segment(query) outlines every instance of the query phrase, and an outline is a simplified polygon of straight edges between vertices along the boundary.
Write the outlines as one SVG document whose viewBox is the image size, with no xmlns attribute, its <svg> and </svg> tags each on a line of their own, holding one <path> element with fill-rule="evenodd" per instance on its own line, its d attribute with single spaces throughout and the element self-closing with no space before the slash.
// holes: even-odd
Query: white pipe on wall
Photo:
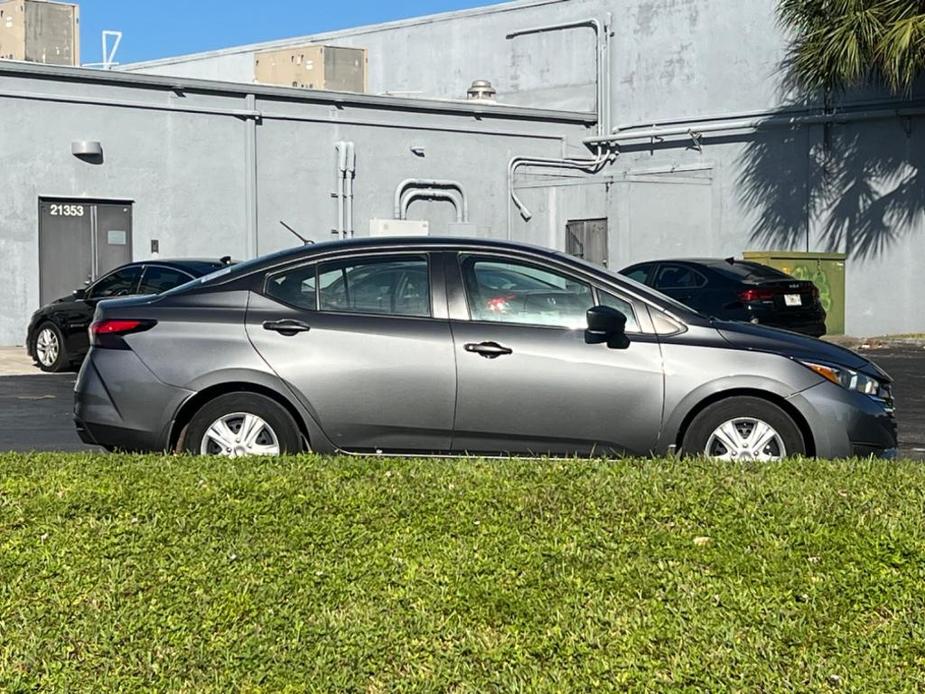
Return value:
<svg viewBox="0 0 925 694">
<path fill-rule="evenodd" d="M 597 156 L 592 159 L 551 158 L 513 157 L 510 161 L 508 167 L 508 192 L 510 200 L 514 202 L 524 220 L 529 221 L 532 217 L 532 213 L 517 195 L 514 186 L 514 177 L 518 168 L 528 166 L 542 168 L 557 168 L 586 171 L 593 174 L 599 172 L 606 164 L 612 162 L 616 157 L 616 153 L 609 151 L 605 152 L 598 148 Z M 508 224 L 507 234 L 510 239 L 513 228 L 513 221 L 510 204 L 508 204 Z"/>
<path fill-rule="evenodd" d="M 410 205 L 415 199 L 447 200 L 453 205 L 455 210 L 457 223 L 461 223 L 468 222 L 467 212 L 462 203 L 462 197 L 457 190 L 450 188 L 443 189 L 435 188 L 412 188 L 405 191 L 402 196 L 401 201 L 400 219 L 406 219 Z"/>
<path fill-rule="evenodd" d="M 524 35 L 577 28 L 588 27 L 595 32 L 596 82 L 596 102 L 595 106 L 598 135 L 605 135 L 609 130 L 610 95 L 609 42 L 609 23 L 602 24 L 600 20 L 592 18 L 568 22 L 532 27 L 511 32 L 505 36 L 508 40 Z"/>
<path fill-rule="evenodd" d="M 691 122 L 681 125 L 676 125 L 652 127 L 634 126 L 605 137 L 594 137 L 584 138 L 583 142 L 589 146 L 598 146 L 640 139 L 659 139 L 667 137 L 687 135 L 695 137 L 704 133 L 727 132 L 776 127 L 829 123 L 833 124 L 919 115 L 925 111 L 925 106 L 857 111 L 825 112 L 806 115 L 776 115 L 771 112 L 767 115 L 758 117 L 705 122 Z"/>
<path fill-rule="evenodd" d="M 337 201 L 337 221 L 335 230 L 338 237 L 343 239 L 345 230 L 345 175 L 347 163 L 347 143 L 342 141 L 335 142 L 336 160 L 336 170 L 337 188 L 335 193 Z"/>
<path fill-rule="evenodd" d="M 401 203 L 402 195 L 407 187 L 424 188 L 442 188 L 454 189 L 460 193 L 464 218 L 468 221 L 468 199 L 462 186 L 459 182 L 451 180 L 431 179 L 422 179 L 411 178 L 401 181 L 397 186 L 394 194 L 393 207 L 393 217 L 396 219 L 401 219 L 402 210 Z"/>
<path fill-rule="evenodd" d="M 354 183 L 356 171 L 356 160 L 355 143 L 351 141 L 346 143 L 346 169 L 345 173 L 346 189 L 346 209 L 345 236 L 354 237 Z"/>
</svg>

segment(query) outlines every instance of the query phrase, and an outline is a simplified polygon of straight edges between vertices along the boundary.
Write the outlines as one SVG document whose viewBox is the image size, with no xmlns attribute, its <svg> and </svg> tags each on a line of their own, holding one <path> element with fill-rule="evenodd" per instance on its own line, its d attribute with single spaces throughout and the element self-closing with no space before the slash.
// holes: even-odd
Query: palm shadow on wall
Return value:
<svg viewBox="0 0 925 694">
<path fill-rule="evenodd" d="M 743 206 L 757 215 L 750 237 L 751 245 L 763 248 L 845 252 L 854 259 L 872 258 L 881 255 L 907 234 L 925 234 L 925 121 L 920 117 L 893 116 L 881 119 L 808 125 L 787 125 L 760 129 L 752 135 L 739 158 L 738 195 Z M 909 102 L 898 101 L 889 108 L 904 108 Z M 776 117 L 785 120 L 788 110 L 783 107 Z"/>
</svg>

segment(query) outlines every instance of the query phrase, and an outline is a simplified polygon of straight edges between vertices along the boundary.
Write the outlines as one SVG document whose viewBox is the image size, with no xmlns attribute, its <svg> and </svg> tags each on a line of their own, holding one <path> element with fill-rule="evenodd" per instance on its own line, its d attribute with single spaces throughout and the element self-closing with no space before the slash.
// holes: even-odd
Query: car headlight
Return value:
<svg viewBox="0 0 925 694">
<path fill-rule="evenodd" d="M 883 400 L 891 400 L 891 395 L 889 385 L 882 382 L 878 379 L 857 371 L 845 367 L 801 360 L 800 363 L 826 379 L 849 390 L 865 394 Z"/>
</svg>

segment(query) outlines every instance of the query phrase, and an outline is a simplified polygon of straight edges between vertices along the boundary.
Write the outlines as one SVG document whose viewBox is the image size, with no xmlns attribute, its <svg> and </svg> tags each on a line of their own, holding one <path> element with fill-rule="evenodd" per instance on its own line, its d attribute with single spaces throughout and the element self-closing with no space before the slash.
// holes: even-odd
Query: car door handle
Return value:
<svg viewBox="0 0 925 694">
<path fill-rule="evenodd" d="M 513 350 L 503 346 L 495 342 L 484 342 L 480 343 L 468 343 L 464 345 L 465 351 L 478 354 L 486 358 L 493 359 L 499 356 L 512 354 Z"/>
<path fill-rule="evenodd" d="M 309 325 L 301 321 L 288 319 L 273 321 L 267 321 L 262 324 L 265 330 L 277 332 L 285 336 L 293 336 L 301 332 L 306 332 L 311 329 Z"/>
</svg>

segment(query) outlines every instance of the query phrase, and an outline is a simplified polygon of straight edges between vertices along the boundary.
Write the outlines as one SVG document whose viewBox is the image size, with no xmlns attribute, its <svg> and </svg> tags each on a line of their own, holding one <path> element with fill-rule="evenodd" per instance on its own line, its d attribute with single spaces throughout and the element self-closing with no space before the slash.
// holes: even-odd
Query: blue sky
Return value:
<svg viewBox="0 0 925 694">
<path fill-rule="evenodd" d="M 103 29 L 120 30 L 125 34 L 116 60 L 121 63 L 138 61 L 337 29 L 489 4 L 499 0 L 343 0 L 339 2 L 321 2 L 317 0 L 184 0 L 80 0 L 81 16 L 81 60 L 84 64 L 101 60 L 100 34 Z"/>
</svg>

